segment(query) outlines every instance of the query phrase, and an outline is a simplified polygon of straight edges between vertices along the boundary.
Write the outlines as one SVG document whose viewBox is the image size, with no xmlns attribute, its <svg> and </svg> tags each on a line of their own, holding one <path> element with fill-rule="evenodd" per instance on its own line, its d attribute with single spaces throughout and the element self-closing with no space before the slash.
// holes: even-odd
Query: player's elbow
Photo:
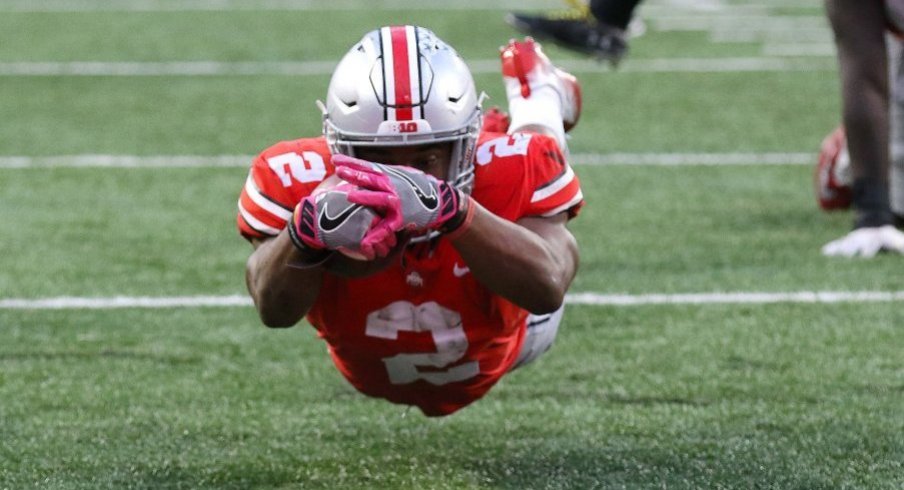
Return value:
<svg viewBox="0 0 904 490">
<path fill-rule="evenodd" d="M 563 302 L 548 301 L 548 302 L 539 303 L 532 307 L 527 309 L 531 314 L 538 315 L 550 314 L 558 310 L 562 306 Z"/>
<path fill-rule="evenodd" d="M 249 266 L 246 270 L 246 285 L 262 323 L 268 328 L 286 328 L 294 326 L 304 316 L 309 306 L 290 291 L 286 291 L 274 286 L 271 282 L 267 281 L 261 274 L 256 274 L 254 268 Z"/>
<path fill-rule="evenodd" d="M 264 326 L 271 328 L 288 328 L 293 326 L 299 322 L 303 314 L 287 308 L 262 304 L 256 302 L 257 309 L 259 317 Z"/>
<path fill-rule="evenodd" d="M 538 315 L 551 313 L 556 311 L 564 304 L 567 289 L 554 283 L 546 284 L 524 307 L 531 313 Z"/>
<path fill-rule="evenodd" d="M 255 288 L 249 287 L 249 291 L 261 321 L 267 328 L 286 328 L 294 326 L 301 318 L 304 314 L 304 311 L 298 311 L 297 305 L 282 298 L 281 295 L 267 292 L 266 288 Z"/>
<path fill-rule="evenodd" d="M 300 302 L 288 295 L 271 292 L 267 293 L 260 291 L 253 291 L 251 294 L 261 322 L 268 328 L 286 328 L 291 327 L 298 323 L 305 314 L 307 310 Z"/>
<path fill-rule="evenodd" d="M 285 317 L 276 316 L 268 315 L 260 315 L 260 319 L 265 327 L 274 329 L 289 328 L 294 326 L 297 322 Z"/>
<path fill-rule="evenodd" d="M 572 241 L 569 245 L 567 254 L 560 254 L 558 260 L 550 260 L 547 265 L 537 277 L 544 278 L 535 283 L 537 288 L 532 295 L 531 305 L 524 307 L 534 314 L 545 314 L 555 312 L 564 304 L 567 292 L 575 276 L 578 264 L 578 257 L 576 244 Z"/>
</svg>

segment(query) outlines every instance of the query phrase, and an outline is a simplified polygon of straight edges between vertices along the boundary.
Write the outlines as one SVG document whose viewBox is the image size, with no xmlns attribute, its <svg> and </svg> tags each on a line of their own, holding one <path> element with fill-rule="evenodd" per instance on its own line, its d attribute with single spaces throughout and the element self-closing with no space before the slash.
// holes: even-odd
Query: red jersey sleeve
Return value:
<svg viewBox="0 0 904 490">
<path fill-rule="evenodd" d="M 299 201 L 311 193 L 325 177 L 333 173 L 329 150 L 322 138 L 315 138 L 280 142 L 264 151 L 254 159 L 238 201 L 237 227 L 241 235 L 247 239 L 273 237 L 282 231 L 290 218 L 293 210 Z"/>
<path fill-rule="evenodd" d="M 511 135 L 495 134 L 484 134 L 477 151 L 474 198 L 496 215 L 512 221 L 528 216 L 550 216 L 567 211 L 569 218 L 576 216 L 584 201 L 578 178 L 568 164 L 554 139 L 543 135 L 531 133 L 515 133 Z"/>
<path fill-rule="evenodd" d="M 524 195 L 530 194 L 529 201 L 524 216 L 551 216 L 564 212 L 568 213 L 569 218 L 575 217 L 584 203 L 579 181 L 576 175 L 566 161 L 558 145 L 553 138 L 539 135 L 535 135 L 531 140 L 525 162 L 526 167 L 525 184 L 528 188 Z"/>
</svg>

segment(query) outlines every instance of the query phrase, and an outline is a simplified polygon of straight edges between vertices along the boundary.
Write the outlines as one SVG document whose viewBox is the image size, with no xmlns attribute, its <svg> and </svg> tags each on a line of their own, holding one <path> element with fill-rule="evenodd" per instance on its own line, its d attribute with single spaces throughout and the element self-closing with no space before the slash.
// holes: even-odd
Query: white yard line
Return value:
<svg viewBox="0 0 904 490">
<path fill-rule="evenodd" d="M 451 2 L 444 0 L 381 0 L 377 2 L 362 0 L 138 0 L 0 0 L 0 12 L 16 12 L 23 13 L 54 12 L 63 13 L 105 11 L 114 12 L 255 11 L 317 11 L 360 10 L 364 8 L 447 11 L 452 10 L 547 10 L 561 8 L 561 4 L 547 0 L 497 0 L 493 2 L 482 0 L 458 0 Z M 646 1 L 640 5 L 640 12 L 646 15 L 671 15 L 745 13 L 765 13 L 770 9 L 782 7 L 787 8 L 810 9 L 821 11 L 821 3 L 810 0 L 777 0 L 769 2 L 758 1 L 745 4 L 730 4 L 720 1 L 706 0 L 676 1 Z"/>
<path fill-rule="evenodd" d="M 831 42 L 783 43 L 774 43 L 768 42 L 761 47 L 761 53 L 765 56 L 825 56 L 827 57 L 836 55 L 836 46 Z"/>
<path fill-rule="evenodd" d="M 91 61 L 74 61 L 70 62 L 0 62 L 0 76 L 97 76 L 130 77 L 157 76 L 209 76 L 242 75 L 246 76 L 265 75 L 316 76 L 331 74 L 336 65 L 337 61 L 269 62 L 230 62 L 208 61 L 164 62 L 113 62 Z"/>
<path fill-rule="evenodd" d="M 617 306 L 672 305 L 742 304 L 805 303 L 854 303 L 904 301 L 904 291 L 801 291 L 780 293 L 758 292 L 694 293 L 686 294 L 649 294 L 627 295 L 588 293 L 575 293 L 567 295 L 566 302 L 570 304 Z"/>
<path fill-rule="evenodd" d="M 98 155 L 84 154 L 35 157 L 25 156 L 0 156 L 0 169 L 59 168 L 215 168 L 224 167 L 248 168 L 254 155 L 218 155 L 214 156 L 200 155 L 155 155 L 147 156 L 125 155 Z M 574 166 L 608 166 L 612 165 L 667 166 L 702 165 L 707 166 L 744 165 L 812 165 L 816 158 L 815 153 L 799 152 L 768 152 L 764 153 L 574 153 L 569 159 Z"/>
<path fill-rule="evenodd" d="M 0 169 L 49 168 L 199 168 L 222 167 L 250 167 L 253 155 L 221 155 L 217 156 L 165 155 L 140 156 L 130 155 L 106 155 L 84 154 L 82 155 L 67 155 L 38 157 L 16 156 L 0 156 Z"/>
<path fill-rule="evenodd" d="M 803 28 L 795 30 L 768 30 L 738 27 L 739 28 L 726 28 L 714 29 L 709 32 L 710 40 L 717 43 L 756 43 L 760 42 L 769 43 L 816 43 L 833 44 L 833 35 L 831 30 L 826 28 Z"/>
<path fill-rule="evenodd" d="M 758 292 L 693 293 L 685 294 L 607 294 L 588 292 L 567 294 L 566 303 L 572 305 L 612 306 L 690 305 L 736 304 L 817 303 L 855 303 L 904 301 L 904 291 L 801 291 L 780 293 Z M 222 296 L 140 297 L 117 296 L 113 297 L 60 297 L 29 299 L 0 299 L 0 310 L 118 309 L 131 308 L 163 309 L 209 307 L 250 307 L 253 303 L 249 297 L 241 295 Z"/>
<path fill-rule="evenodd" d="M 56 12 L 60 13 L 106 11 L 118 12 L 221 11 L 316 11 L 361 10 L 367 8 L 446 11 L 455 10 L 496 10 L 503 11 L 548 10 L 563 8 L 562 4 L 548 0 L 498 0 L 491 2 L 483 0 L 457 0 L 453 2 L 442 0 L 382 0 L 375 2 L 364 0 L 149 0 L 0 0 L 0 12 Z M 746 4 L 729 4 L 719 1 L 694 0 L 682 2 L 671 1 L 663 2 L 648 2 L 641 5 L 641 11 L 648 15 L 678 12 L 684 15 L 691 13 L 761 12 L 780 6 L 814 7 L 811 2 L 800 0 L 796 3 L 775 3 L 771 6 L 753 2 Z"/>
<path fill-rule="evenodd" d="M 580 153 L 572 154 L 570 160 L 573 165 L 603 166 L 612 165 L 669 166 L 696 165 L 807 165 L 815 164 L 816 153 L 796 152 L 791 153 L 775 152 L 765 153 Z"/>
<path fill-rule="evenodd" d="M 230 62 L 212 61 L 156 62 L 109 62 L 97 61 L 37 62 L 0 62 L 0 76 L 9 77 L 50 76 L 97 76 L 120 77 L 171 76 L 255 76 L 270 75 L 293 76 L 329 76 L 336 65 L 335 61 Z M 706 73 L 746 72 L 827 71 L 836 70 L 835 59 L 789 59 L 781 57 L 733 57 L 729 58 L 689 58 L 629 59 L 618 68 L 617 72 L 636 73 Z M 561 68 L 574 73 L 603 73 L 613 71 L 608 65 L 585 59 L 573 59 L 560 62 Z M 468 62 L 473 74 L 496 74 L 500 71 L 498 59 L 485 59 Z"/>
<path fill-rule="evenodd" d="M 228 296 L 193 296 L 171 297 L 128 297 L 124 296 L 106 297 L 61 297 L 30 299 L 0 299 L 0 310 L 8 309 L 50 310 L 63 309 L 107 309 L 130 308 L 150 308 L 154 309 L 167 308 L 194 307 L 243 307 L 253 305 L 250 297 L 238 295 Z"/>
<path fill-rule="evenodd" d="M 442 0 L 380 0 L 378 5 L 362 0 L 162 0 L 1 0 L 0 5 L 0 12 L 39 13 L 110 12 L 217 12 L 240 11 L 352 11 L 373 8 L 388 10 L 434 10 L 438 11 L 465 10 L 511 10 L 550 9 L 550 2 L 542 0 L 497 0 L 493 2 L 482 0 L 457 0 L 453 2 Z"/>
<path fill-rule="evenodd" d="M 779 16 L 762 13 L 745 14 L 741 13 L 725 13 L 714 15 L 701 15 L 696 13 L 692 15 L 672 15 L 653 18 L 652 23 L 657 31 L 704 31 L 724 29 L 736 29 L 755 30 L 771 32 L 791 32 L 801 29 L 821 29 L 829 32 L 829 24 L 827 19 L 824 15 L 802 16 Z"/>
</svg>

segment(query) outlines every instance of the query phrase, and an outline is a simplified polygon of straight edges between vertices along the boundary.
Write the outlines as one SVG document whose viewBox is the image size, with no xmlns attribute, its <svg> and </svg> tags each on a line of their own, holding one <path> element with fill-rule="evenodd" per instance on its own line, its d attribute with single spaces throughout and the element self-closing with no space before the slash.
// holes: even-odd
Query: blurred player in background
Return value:
<svg viewBox="0 0 904 490">
<path fill-rule="evenodd" d="M 455 51 L 426 28 L 394 25 L 371 31 L 342 58 L 332 77 L 323 109 L 324 135 L 279 143 L 263 151 L 254 161 L 239 201 L 238 229 L 255 247 L 246 267 L 247 286 L 264 324 L 271 327 L 289 327 L 306 317 L 325 341 L 335 366 L 359 392 L 396 403 L 417 406 L 428 416 L 448 415 L 482 397 L 504 374 L 537 358 L 553 343 L 563 311 L 564 298 L 578 267 L 578 247 L 566 224 L 584 204 L 579 183 L 564 157 L 565 129 L 575 123 L 580 113 L 580 91 L 576 79 L 554 67 L 533 41 L 512 42 L 502 50 L 502 69 L 512 120 L 496 110 L 486 122 L 495 132 L 482 131 L 481 101 L 468 68 Z"/>
<path fill-rule="evenodd" d="M 615 65 L 624 57 L 628 49 L 628 27 L 633 17 L 635 9 L 641 0 L 590 0 L 589 5 L 579 0 L 569 0 L 570 10 L 551 12 L 539 15 L 523 13 L 512 13 L 507 15 L 506 21 L 518 30 L 540 39 L 548 39 L 563 47 L 594 56 L 600 60 L 605 60 Z"/>
<path fill-rule="evenodd" d="M 903 82 L 900 63 L 900 49 L 886 49 L 886 30 L 900 34 L 904 28 L 904 0 L 888 0 L 884 2 L 853 2 L 846 0 L 826 0 L 827 11 L 835 36 L 842 82 L 843 128 L 835 131 L 823 142 L 816 180 L 818 199 L 823 209 L 839 209 L 853 205 L 855 212 L 854 231 L 825 245 L 822 250 L 825 255 L 871 257 L 881 251 L 904 253 L 904 234 L 894 226 L 897 218 L 899 226 L 904 215 L 904 176 L 901 172 L 904 161 L 899 151 L 889 151 L 890 111 L 894 120 L 891 125 L 897 140 L 904 141 L 900 98 L 904 96 L 904 89 L 891 90 L 896 96 L 889 96 L 889 78 L 895 85 Z M 896 155 L 895 166 L 890 166 L 890 152 Z M 844 168 L 849 160 L 850 169 Z"/>
</svg>

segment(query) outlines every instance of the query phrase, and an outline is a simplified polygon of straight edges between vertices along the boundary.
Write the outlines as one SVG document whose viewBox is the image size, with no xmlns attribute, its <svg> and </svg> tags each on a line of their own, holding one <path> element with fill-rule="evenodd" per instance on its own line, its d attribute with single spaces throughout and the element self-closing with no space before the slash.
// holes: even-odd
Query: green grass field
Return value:
<svg viewBox="0 0 904 490">
<path fill-rule="evenodd" d="M 549 488 L 902 488 L 904 481 L 904 307 L 901 301 L 814 303 L 569 306 L 555 347 L 538 362 L 507 377 L 481 401 L 444 420 L 356 394 L 333 368 L 324 345 L 307 325 L 280 331 L 265 330 L 250 307 L 50 309 L 5 307 L 15 299 L 216 296 L 244 295 L 244 262 L 251 249 L 234 231 L 235 202 L 248 170 L 239 166 L 187 168 L 67 167 L 71 155 L 108 155 L 134 157 L 251 155 L 278 140 L 314 134 L 321 128 L 313 100 L 323 97 L 329 76 L 276 74 L 263 63 L 333 62 L 366 31 L 381 24 L 414 22 L 432 28 L 474 63 L 477 83 L 500 105 L 505 100 L 499 75 L 491 69 L 497 47 L 516 35 L 502 21 L 503 10 L 444 9 L 441 2 L 364 2 L 227 1 L 211 11 L 197 8 L 214 2 L 163 0 L 77 0 L 38 2 L 0 0 L 0 489 L 230 488 Z M 585 111 L 570 143 L 574 155 L 639 154 L 811 154 L 839 118 L 838 81 L 831 56 L 769 55 L 788 46 L 832 47 L 820 3 L 709 1 L 696 8 L 683 1 L 655 0 L 640 11 L 648 26 L 619 72 L 597 66 L 550 46 L 550 58 L 577 69 L 585 91 Z M 826 259 L 819 246 L 849 231 L 850 213 L 822 214 L 812 198 L 810 165 L 576 165 L 588 204 L 573 225 L 583 256 L 573 292 L 609 295 L 903 291 L 902 257 L 882 256 L 870 261 Z M 262 74 L 25 75 L 15 70 L 69 62 L 155 63 L 204 61 L 261 66 Z M 762 67 L 781 60 L 788 68 L 697 70 L 686 68 L 695 60 L 727 66 L 740 58 Z M 683 68 L 649 69 L 667 61 Z M 677 29 L 685 20 L 703 27 Z M 40 164 L 48 156 L 64 165 Z"/>
</svg>

